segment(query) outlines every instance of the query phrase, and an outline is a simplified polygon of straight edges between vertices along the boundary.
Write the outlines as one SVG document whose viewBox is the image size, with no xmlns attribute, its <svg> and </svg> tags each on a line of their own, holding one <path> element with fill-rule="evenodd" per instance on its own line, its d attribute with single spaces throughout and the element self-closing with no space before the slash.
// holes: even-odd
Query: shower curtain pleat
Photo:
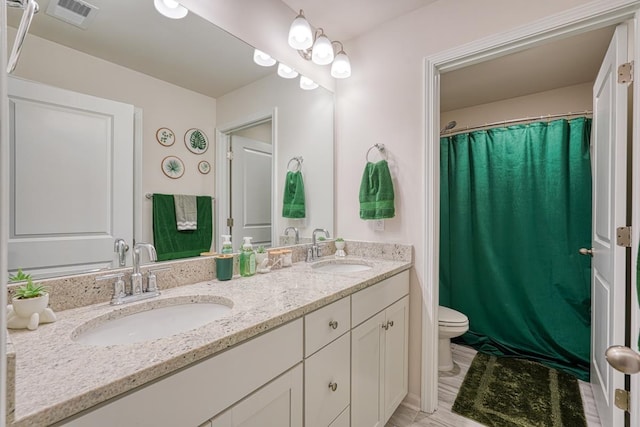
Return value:
<svg viewBox="0 0 640 427">
<path fill-rule="evenodd" d="M 590 346 L 590 258 L 579 255 L 578 248 L 591 246 L 591 168 L 589 150 L 591 119 L 580 118 L 511 126 L 441 138 L 441 225 L 440 248 L 440 303 L 468 315 L 471 329 L 460 340 L 483 352 L 526 357 L 569 372 L 582 379 L 588 379 Z"/>
</svg>

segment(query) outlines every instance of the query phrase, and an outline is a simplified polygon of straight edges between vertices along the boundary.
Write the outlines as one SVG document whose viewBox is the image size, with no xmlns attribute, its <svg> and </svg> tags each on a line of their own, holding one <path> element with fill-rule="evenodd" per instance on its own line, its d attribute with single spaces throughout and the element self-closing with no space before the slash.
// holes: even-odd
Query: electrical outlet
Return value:
<svg viewBox="0 0 640 427">
<path fill-rule="evenodd" d="M 385 225 L 384 220 L 380 219 L 376 220 L 374 220 L 374 222 L 373 227 L 375 231 L 384 231 L 385 227 Z"/>
</svg>

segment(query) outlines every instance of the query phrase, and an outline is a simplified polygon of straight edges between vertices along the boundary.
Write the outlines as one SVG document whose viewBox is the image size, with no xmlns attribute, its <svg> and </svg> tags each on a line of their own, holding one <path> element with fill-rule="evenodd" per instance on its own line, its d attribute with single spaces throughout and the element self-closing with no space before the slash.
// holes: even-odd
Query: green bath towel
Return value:
<svg viewBox="0 0 640 427">
<path fill-rule="evenodd" d="M 305 218 L 306 214 L 305 205 L 305 196 L 303 179 L 301 171 L 288 171 L 285 180 L 285 185 L 283 199 L 283 203 L 282 216 L 286 218 Z"/>
<path fill-rule="evenodd" d="M 367 162 L 363 174 L 359 193 L 360 209 L 360 218 L 367 220 L 391 218 L 395 216 L 394 197 L 394 189 L 387 161 L 383 160 L 376 163 Z"/>
<path fill-rule="evenodd" d="M 156 249 L 158 261 L 192 257 L 198 256 L 203 252 L 210 251 L 212 239 L 212 200 L 210 196 L 197 196 L 196 200 L 197 206 L 197 222 L 198 226 L 196 230 L 178 231 L 176 219 L 174 196 L 155 193 L 153 197 L 153 229 L 154 245 Z"/>
</svg>

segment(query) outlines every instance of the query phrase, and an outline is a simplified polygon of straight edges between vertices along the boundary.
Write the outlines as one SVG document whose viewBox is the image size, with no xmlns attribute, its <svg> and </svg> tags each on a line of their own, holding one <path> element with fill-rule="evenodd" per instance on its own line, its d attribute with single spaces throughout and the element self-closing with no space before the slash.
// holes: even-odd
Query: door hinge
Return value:
<svg viewBox="0 0 640 427">
<path fill-rule="evenodd" d="M 234 222 L 233 218 L 227 218 L 227 227 L 233 227 Z"/>
<path fill-rule="evenodd" d="M 616 389 L 615 392 L 615 406 L 620 409 L 628 412 L 630 407 L 630 392 L 626 390 Z"/>
<path fill-rule="evenodd" d="M 622 227 L 618 227 L 617 230 L 616 235 L 617 233 L 616 241 L 617 245 L 623 247 L 631 247 L 631 226 L 626 226 Z"/>
<path fill-rule="evenodd" d="M 233 151 L 227 151 L 226 156 L 227 159 L 232 161 L 234 156 Z"/>
<path fill-rule="evenodd" d="M 634 61 L 622 64 L 618 68 L 618 83 L 623 84 L 627 84 L 633 82 L 633 73 Z"/>
</svg>

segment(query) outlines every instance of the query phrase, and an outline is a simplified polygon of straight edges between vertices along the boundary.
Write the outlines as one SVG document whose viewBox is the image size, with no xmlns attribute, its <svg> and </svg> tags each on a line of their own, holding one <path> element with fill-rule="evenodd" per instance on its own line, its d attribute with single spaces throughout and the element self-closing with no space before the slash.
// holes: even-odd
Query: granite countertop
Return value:
<svg viewBox="0 0 640 427">
<path fill-rule="evenodd" d="M 40 326 L 36 331 L 14 330 L 9 333 L 15 354 L 15 426 L 49 425 L 161 377 L 319 308 L 411 267 L 411 261 L 365 258 L 372 269 L 360 272 L 336 274 L 312 271 L 311 265 L 303 262 L 265 274 L 223 282 L 212 280 L 164 290 L 160 297 L 115 307 L 104 303 L 57 312 L 57 322 Z M 217 298 L 233 300 L 233 307 L 227 314 L 202 327 L 172 336 L 128 345 L 96 346 L 77 343 L 72 338 L 73 332 L 88 321 L 118 310 L 134 310 L 139 304 L 161 306 L 164 301 L 176 298 L 192 301 L 208 301 Z"/>
</svg>

